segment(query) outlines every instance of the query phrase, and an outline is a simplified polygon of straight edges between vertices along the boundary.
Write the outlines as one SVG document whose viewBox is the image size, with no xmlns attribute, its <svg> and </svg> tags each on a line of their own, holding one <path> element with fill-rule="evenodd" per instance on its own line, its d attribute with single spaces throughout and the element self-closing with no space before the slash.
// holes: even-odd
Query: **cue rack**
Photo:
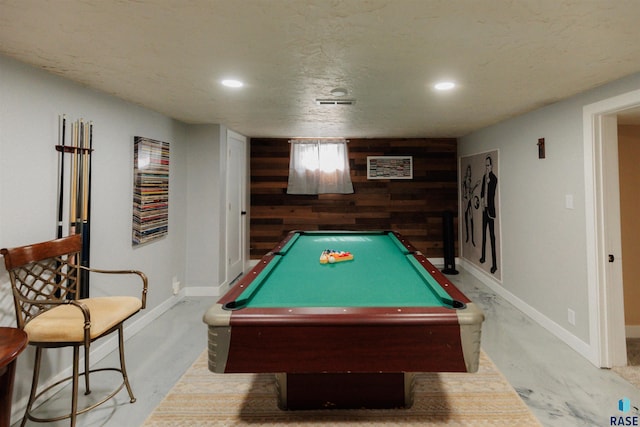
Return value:
<svg viewBox="0 0 640 427">
<path fill-rule="evenodd" d="M 65 220 L 64 215 L 66 210 L 68 227 L 67 235 L 82 234 L 82 250 L 76 264 L 89 268 L 90 248 L 91 185 L 91 155 L 93 151 L 93 123 L 81 119 L 68 123 L 66 115 L 61 115 L 59 119 L 59 125 L 58 144 L 54 147 L 58 153 L 58 175 L 57 238 L 63 237 L 65 232 Z M 89 298 L 89 271 L 82 269 L 79 273 L 79 298 Z M 67 197 L 68 210 L 65 209 L 65 185 L 69 185 L 69 193 Z M 69 171 L 65 171 L 65 160 L 69 160 Z"/>
</svg>

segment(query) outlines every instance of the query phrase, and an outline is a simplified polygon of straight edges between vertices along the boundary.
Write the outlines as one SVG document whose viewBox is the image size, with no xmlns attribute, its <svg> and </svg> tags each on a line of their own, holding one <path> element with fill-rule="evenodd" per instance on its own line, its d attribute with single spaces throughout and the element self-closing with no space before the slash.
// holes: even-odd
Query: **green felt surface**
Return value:
<svg viewBox="0 0 640 427">
<path fill-rule="evenodd" d="M 368 233 L 315 233 L 297 235 L 289 242 L 269 265 L 252 283 L 237 300 L 248 307 L 373 307 L 444 306 L 442 291 L 436 280 L 424 271 L 422 267 L 411 261 L 411 256 L 392 234 Z M 329 264 L 319 264 L 319 258 L 324 249 L 352 252 L 355 260 Z"/>
</svg>

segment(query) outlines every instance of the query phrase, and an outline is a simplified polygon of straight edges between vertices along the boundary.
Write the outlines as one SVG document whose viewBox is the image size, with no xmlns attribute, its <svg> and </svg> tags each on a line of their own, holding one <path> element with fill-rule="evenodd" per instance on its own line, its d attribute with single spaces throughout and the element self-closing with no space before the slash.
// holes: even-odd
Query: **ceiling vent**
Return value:
<svg viewBox="0 0 640 427">
<path fill-rule="evenodd" d="M 355 99 L 317 99 L 315 100 L 317 105 L 351 105 L 355 104 Z"/>
</svg>

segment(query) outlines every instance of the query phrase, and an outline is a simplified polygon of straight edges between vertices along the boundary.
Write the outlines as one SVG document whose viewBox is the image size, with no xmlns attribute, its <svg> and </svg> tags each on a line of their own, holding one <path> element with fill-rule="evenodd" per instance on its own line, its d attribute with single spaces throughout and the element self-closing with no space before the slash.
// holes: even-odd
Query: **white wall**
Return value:
<svg viewBox="0 0 640 427">
<path fill-rule="evenodd" d="M 140 269 L 149 276 L 148 308 L 127 324 L 145 324 L 140 319 L 150 321 L 176 301 L 172 287 L 172 278 L 176 276 L 183 286 L 189 286 L 192 280 L 196 286 L 219 286 L 223 274 L 218 267 L 224 255 L 220 250 L 220 211 L 219 152 L 220 126 L 189 126 L 160 114 L 95 91 L 5 57 L 0 56 L 0 247 L 10 247 L 52 239 L 56 237 L 58 154 L 54 147 L 58 142 L 58 117 L 65 113 L 70 121 L 81 118 L 93 121 L 91 252 L 91 265 L 95 267 Z M 131 244 L 133 177 L 133 136 L 144 136 L 170 143 L 170 193 L 169 232 L 167 236 L 151 243 L 135 247 Z M 33 359 L 33 349 L 29 349 L 19 359 L 14 402 L 20 402 L 14 410 L 20 410 L 28 392 Z M 0 261 L 0 326 L 15 326 L 15 317 L 7 272 Z M 62 358 L 58 351 L 48 351 L 41 379 L 43 383 L 69 369 L 69 358 Z M 91 296 L 108 293 L 104 282 L 96 275 L 91 283 Z M 192 267 L 203 258 L 202 271 Z M 210 246 L 203 252 L 202 242 Z M 100 345 L 92 348 L 99 353 Z"/>
<path fill-rule="evenodd" d="M 225 128 L 217 125 L 190 126 L 189 131 L 190 151 L 188 155 L 188 180 L 190 184 L 188 189 L 187 228 L 187 233 L 190 244 L 187 250 L 186 258 L 188 275 L 187 280 L 190 286 L 210 288 L 214 286 L 219 286 L 224 280 L 224 275 L 219 266 L 226 264 L 220 260 L 222 234 L 219 227 L 221 212 L 222 189 L 220 151 L 221 144 L 225 141 L 221 134 Z"/>
<path fill-rule="evenodd" d="M 463 156 L 499 148 L 500 164 L 499 188 L 501 201 L 502 265 L 503 284 L 494 286 L 523 310 L 534 317 L 584 355 L 590 346 L 589 318 L 597 314 L 589 312 L 587 277 L 587 237 L 585 203 L 585 165 L 583 131 L 583 106 L 637 89 L 640 85 L 640 74 L 637 74 L 487 128 L 459 139 L 458 155 Z M 546 138 L 546 159 L 538 159 L 537 138 Z M 567 209 L 564 204 L 567 195 L 573 196 L 575 209 Z M 576 326 L 568 323 L 568 309 L 575 310 Z"/>
</svg>

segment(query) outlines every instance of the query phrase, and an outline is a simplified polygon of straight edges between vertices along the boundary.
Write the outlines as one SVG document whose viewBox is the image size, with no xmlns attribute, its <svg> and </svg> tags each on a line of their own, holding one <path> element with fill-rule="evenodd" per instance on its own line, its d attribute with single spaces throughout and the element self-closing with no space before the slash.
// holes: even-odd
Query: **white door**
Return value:
<svg viewBox="0 0 640 427">
<path fill-rule="evenodd" d="M 242 274 L 244 265 L 246 218 L 246 208 L 245 204 L 246 186 L 246 138 L 232 131 L 227 131 L 227 162 L 226 193 L 227 197 L 226 228 L 227 279 L 229 283 Z"/>
<path fill-rule="evenodd" d="M 607 305 L 606 309 L 608 326 L 607 337 L 610 361 L 612 366 L 623 366 L 627 364 L 625 332 L 623 283 L 622 270 L 622 256 L 620 206 L 619 173 L 617 128 L 617 115 L 603 115 L 601 119 L 602 155 L 602 175 L 603 179 L 602 190 L 604 236 L 603 241 L 604 258 L 603 266 L 605 273 L 604 283 Z"/>
</svg>

